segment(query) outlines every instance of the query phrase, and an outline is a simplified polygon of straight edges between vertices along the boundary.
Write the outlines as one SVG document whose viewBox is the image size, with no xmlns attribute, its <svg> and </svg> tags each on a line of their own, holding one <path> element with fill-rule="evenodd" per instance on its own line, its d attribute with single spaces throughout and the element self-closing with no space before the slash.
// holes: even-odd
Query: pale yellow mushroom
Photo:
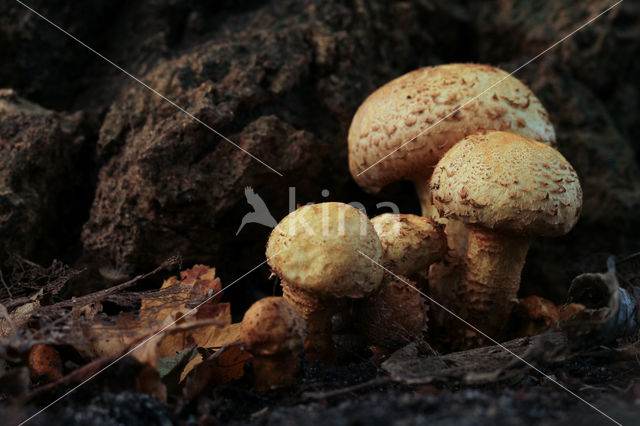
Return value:
<svg viewBox="0 0 640 426">
<path fill-rule="evenodd" d="M 443 217 L 456 219 L 464 223 L 469 233 L 468 248 L 460 265 L 447 265 L 440 263 L 432 265 L 429 276 L 431 296 L 494 339 L 501 339 L 520 284 L 520 275 L 531 240 L 536 236 L 559 236 L 567 233 L 577 222 L 582 207 L 582 193 L 578 177 L 574 169 L 558 151 L 542 143 L 509 132 L 489 131 L 466 137 L 445 154 L 436 167 L 431 180 L 433 203 Z M 454 348 L 473 346 L 486 343 L 486 339 L 442 310 L 436 308 L 435 324 Z"/>
<path fill-rule="evenodd" d="M 438 213 L 431 203 L 429 179 L 436 164 L 453 145 L 464 137 L 482 130 L 507 130 L 555 146 L 555 133 L 546 111 L 534 93 L 523 83 L 503 70 L 487 65 L 464 63 L 421 68 L 401 76 L 379 88 L 364 101 L 353 118 L 348 134 L 349 166 L 353 179 L 366 191 L 374 194 L 390 183 L 405 180 L 413 182 L 422 207 L 422 216 L 438 218 Z M 463 227 L 451 222 L 446 229 L 453 255 L 463 253 L 466 247 L 466 235 Z"/>
<path fill-rule="evenodd" d="M 382 247 L 371 221 L 359 210 L 346 204 L 332 202 L 304 206 L 289 214 L 273 230 L 267 244 L 266 256 L 273 272 L 280 278 L 284 297 L 305 318 L 309 335 L 305 343 L 306 355 L 311 360 L 332 361 L 331 318 L 340 309 L 340 300 L 363 298 L 377 291 L 381 285 L 384 270 L 375 264 L 381 261 Z"/>
<path fill-rule="evenodd" d="M 383 251 L 382 260 L 383 264 L 394 273 L 405 276 L 410 277 L 417 273 L 427 272 L 429 265 L 442 258 L 446 251 L 446 238 L 440 224 L 436 223 L 433 219 L 409 214 L 398 214 L 386 213 L 370 219 L 381 242 Z"/>
<path fill-rule="evenodd" d="M 247 351 L 252 354 L 253 371 L 255 378 L 255 387 L 260 390 L 264 390 L 291 385 L 295 383 L 304 342 L 305 324 L 300 314 L 281 297 L 268 297 L 255 302 L 246 312 L 240 326 L 240 337 Z"/>
</svg>

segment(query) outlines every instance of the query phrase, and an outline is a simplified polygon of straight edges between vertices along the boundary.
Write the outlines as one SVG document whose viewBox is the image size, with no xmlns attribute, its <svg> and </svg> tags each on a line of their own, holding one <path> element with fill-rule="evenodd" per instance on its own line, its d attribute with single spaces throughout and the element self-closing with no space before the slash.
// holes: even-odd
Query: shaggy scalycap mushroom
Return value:
<svg viewBox="0 0 640 426">
<path fill-rule="evenodd" d="M 381 260 L 382 248 L 376 232 L 368 218 L 359 210 L 346 204 L 331 202 L 301 207 L 284 218 L 273 230 L 267 244 L 266 255 L 273 272 L 280 278 L 284 297 L 306 319 L 309 335 L 305 346 L 308 358 L 330 361 L 332 356 L 331 327 L 331 318 L 338 308 L 336 301 L 345 298 L 362 298 L 378 290 L 381 285 L 383 270 L 364 255 L 377 262 Z"/>
<path fill-rule="evenodd" d="M 348 134 L 349 156 L 349 167 L 354 180 L 366 191 L 375 194 L 390 183 L 405 180 L 413 182 L 422 207 L 422 215 L 437 218 L 438 214 L 431 204 L 428 182 L 435 165 L 452 146 L 464 137 L 482 130 L 507 130 L 555 146 L 555 133 L 546 111 L 534 93 L 524 84 L 504 71 L 488 65 L 464 63 L 422 68 L 401 76 L 379 88 L 364 101 L 353 118 Z M 454 224 L 448 225 L 449 244 L 455 254 L 466 247 L 466 234 Z"/>
<path fill-rule="evenodd" d="M 432 266 L 429 279 L 432 294 L 444 304 L 493 338 L 500 339 L 519 287 L 520 275 L 531 239 L 536 236 L 559 236 L 568 232 L 577 222 L 582 207 L 582 193 L 578 177 L 574 169 L 558 151 L 542 143 L 509 132 L 491 131 L 473 135 L 463 139 L 444 155 L 436 167 L 431 180 L 431 188 L 434 205 L 442 216 L 464 222 L 469 232 L 469 243 L 459 279 Z M 457 334 L 448 328 L 447 333 L 452 338 L 461 338 L 466 341 L 463 346 L 484 343 L 482 339 L 460 322 L 454 322 L 461 332 Z M 442 312 L 437 325 L 453 324 L 448 314 Z"/>
<path fill-rule="evenodd" d="M 303 346 L 305 327 L 304 321 L 298 312 L 281 297 L 268 297 L 255 302 L 245 313 L 240 329 L 240 337 L 246 349 L 253 357 L 253 367 L 257 389 L 268 389 L 290 385 L 295 383 L 296 373 L 298 367 Z"/>
<path fill-rule="evenodd" d="M 421 272 L 426 272 L 430 264 L 441 259 L 446 251 L 446 239 L 441 225 L 436 223 L 433 219 L 409 214 L 398 214 L 386 213 L 370 219 L 381 241 L 383 252 L 382 263 L 393 272 L 400 275 L 409 276 Z"/>
</svg>

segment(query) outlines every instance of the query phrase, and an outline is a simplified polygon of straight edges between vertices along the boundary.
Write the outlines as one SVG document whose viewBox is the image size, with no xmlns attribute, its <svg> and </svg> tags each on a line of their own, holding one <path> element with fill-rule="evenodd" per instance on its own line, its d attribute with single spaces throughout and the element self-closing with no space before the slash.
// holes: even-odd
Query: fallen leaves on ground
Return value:
<svg viewBox="0 0 640 426">
<path fill-rule="evenodd" d="M 114 296 L 105 290 L 93 299 L 90 295 L 71 300 L 71 303 L 57 302 L 61 312 L 57 319 L 39 317 L 41 292 L 34 294 L 10 312 L 3 305 L 0 314 L 0 333 L 8 338 L 2 341 L 0 355 L 14 353 L 10 361 L 17 364 L 24 363 L 32 379 L 31 387 L 39 385 L 28 398 L 60 386 L 67 386 L 89 378 L 97 371 L 123 358 L 131 358 L 137 362 L 135 385 L 137 391 L 154 395 L 165 402 L 169 392 L 181 392 L 186 396 L 196 396 L 208 385 L 231 383 L 244 375 L 244 363 L 250 357 L 239 342 L 239 324 L 232 324 L 230 304 L 222 302 L 222 284 L 214 268 L 197 264 L 164 281 L 158 290 L 130 294 L 139 296 L 139 310 L 107 315 L 103 310 L 103 302 L 99 296 Z M 21 388 L 18 395 L 28 391 L 29 375 L 25 376 L 27 385 L 14 372 L 23 370 L 14 368 L 10 374 L 0 370 L 0 379 L 9 380 Z M 65 353 L 73 352 L 76 368 L 63 368 L 65 360 L 58 349 L 65 347 Z M 77 367 L 78 356 L 85 361 L 84 366 Z M 122 288 L 130 287 L 129 283 L 123 283 Z"/>
</svg>

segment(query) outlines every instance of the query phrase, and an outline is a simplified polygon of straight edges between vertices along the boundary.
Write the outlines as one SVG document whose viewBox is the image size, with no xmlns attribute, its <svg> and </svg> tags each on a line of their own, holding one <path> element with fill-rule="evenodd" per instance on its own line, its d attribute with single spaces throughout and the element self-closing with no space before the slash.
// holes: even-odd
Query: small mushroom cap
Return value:
<svg viewBox="0 0 640 426">
<path fill-rule="evenodd" d="M 581 212 L 582 192 L 577 174 L 571 165 L 557 150 L 537 141 L 508 132 L 491 131 L 476 134 L 466 137 L 447 152 L 438 164 L 431 179 L 431 191 L 434 205 L 443 217 L 449 217 L 504 233 L 522 236 L 556 236 L 565 234 L 575 225 Z"/>
<path fill-rule="evenodd" d="M 256 302 L 246 311 L 241 324 L 241 339 L 249 351 L 255 355 L 273 355 L 284 352 L 298 351 L 302 349 L 305 323 L 300 314 L 281 297 L 266 297 Z"/>
<path fill-rule="evenodd" d="M 446 151 L 462 138 L 482 130 L 508 130 L 555 146 L 555 133 L 546 111 L 539 100 L 527 86 L 504 71 L 488 65 L 466 63 L 443 65 L 418 69 L 393 80 L 377 90 L 367 98 L 357 111 L 350 126 L 348 138 L 350 171 L 357 183 L 368 192 L 376 193 L 390 183 L 402 180 L 411 180 L 430 175 L 431 170 Z M 449 114 L 467 102 L 460 110 L 444 119 Z M 368 169 L 388 154 L 385 160 Z M 389 155 L 406 142 L 405 147 Z"/>
<path fill-rule="evenodd" d="M 321 297 L 341 297 L 361 298 L 377 290 L 381 285 L 383 269 L 358 252 L 358 250 L 376 262 L 381 262 L 382 248 L 374 227 L 366 216 L 358 209 L 343 203 L 330 202 L 304 206 L 286 216 L 273 230 L 267 244 L 266 256 L 273 272 L 289 285 Z"/>
<path fill-rule="evenodd" d="M 443 257 L 446 252 L 446 237 L 441 225 L 437 224 L 433 219 L 409 214 L 398 214 L 386 213 L 375 217 L 371 221 L 377 233 L 382 245 L 383 251 L 382 262 L 396 273 L 407 276 L 422 270 L 426 271 L 429 265 Z"/>
</svg>

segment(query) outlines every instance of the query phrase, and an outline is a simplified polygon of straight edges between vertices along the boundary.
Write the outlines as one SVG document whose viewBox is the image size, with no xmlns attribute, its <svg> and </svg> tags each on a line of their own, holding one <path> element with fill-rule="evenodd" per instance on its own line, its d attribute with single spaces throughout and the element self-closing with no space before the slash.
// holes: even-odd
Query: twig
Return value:
<svg viewBox="0 0 640 426">
<path fill-rule="evenodd" d="M 2 271 L 0 268 L 0 281 L 1 281 L 9 296 L 9 298 L 11 298 L 12 300 L 13 296 L 12 293 L 9 287 L 4 280 Z"/>
<path fill-rule="evenodd" d="M 615 261 L 616 265 L 619 265 L 626 262 L 637 258 L 640 257 L 640 252 L 636 252 L 638 253 L 634 253 L 620 260 Z"/>
<path fill-rule="evenodd" d="M 118 285 L 102 290 L 83 296 L 78 297 L 74 299 L 62 301 L 52 305 L 47 306 L 48 309 L 63 308 L 65 307 L 78 306 L 104 299 L 112 294 L 125 289 L 131 287 L 139 281 L 155 274 L 160 271 L 167 269 L 181 262 L 181 258 L 178 256 L 173 256 L 152 271 L 141 275 L 139 275 L 130 280 Z"/>
<path fill-rule="evenodd" d="M 321 400 L 345 394 L 380 385 L 389 383 L 393 381 L 391 377 L 379 377 L 365 382 L 350 386 L 342 388 L 329 391 L 319 392 L 304 392 L 301 397 L 304 399 Z"/>
</svg>

